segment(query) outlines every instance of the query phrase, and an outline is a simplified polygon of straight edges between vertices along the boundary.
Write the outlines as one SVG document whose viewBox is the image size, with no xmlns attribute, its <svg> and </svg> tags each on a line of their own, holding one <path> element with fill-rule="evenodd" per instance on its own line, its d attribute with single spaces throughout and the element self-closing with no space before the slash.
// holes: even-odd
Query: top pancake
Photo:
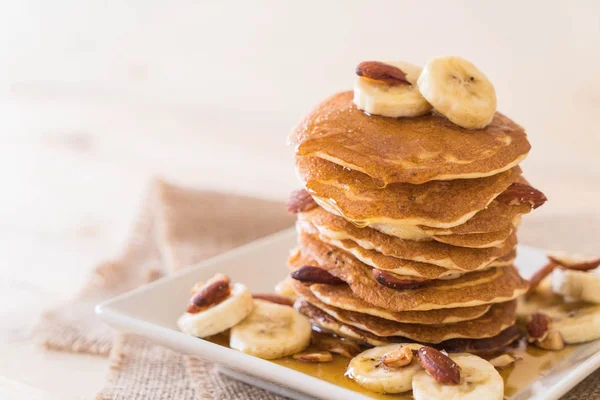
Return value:
<svg viewBox="0 0 600 400">
<path fill-rule="evenodd" d="M 473 179 L 494 175 L 514 167 L 525 158 L 530 148 L 524 129 L 498 112 L 489 125 L 482 130 L 470 130 L 459 127 L 437 113 L 411 118 L 391 118 L 365 114 L 352 103 L 353 93 L 349 91 L 333 95 L 315 108 L 293 131 L 290 140 L 296 147 L 296 154 L 303 156 L 316 156 L 370 176 L 383 185 L 398 182 L 418 184 L 434 180 Z"/>
<path fill-rule="evenodd" d="M 296 165 L 298 174 L 305 187 L 317 203 L 327 210 L 359 225 L 364 226 L 374 224 L 413 225 L 424 225 L 430 227 L 447 228 L 463 224 L 478 212 L 484 209 L 500 194 L 519 178 L 521 171 L 519 166 L 493 176 L 477 179 L 463 179 L 451 181 L 433 181 L 418 185 L 403 183 L 395 183 L 383 189 L 377 187 L 371 178 L 360 172 L 352 171 L 331 162 L 315 157 L 296 157 Z"/>
</svg>

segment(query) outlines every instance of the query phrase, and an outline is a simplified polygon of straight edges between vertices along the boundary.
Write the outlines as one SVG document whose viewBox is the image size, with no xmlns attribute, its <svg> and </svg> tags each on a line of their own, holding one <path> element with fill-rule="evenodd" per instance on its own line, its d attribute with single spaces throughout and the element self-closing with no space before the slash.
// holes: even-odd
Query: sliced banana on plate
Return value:
<svg viewBox="0 0 600 400">
<path fill-rule="evenodd" d="M 251 294 L 247 287 L 240 283 L 235 283 L 231 285 L 231 291 L 228 297 L 222 301 L 201 311 L 193 313 L 187 312 L 178 319 L 178 325 L 182 332 L 197 337 L 203 338 L 217 334 L 231 328 L 249 315 L 255 305 Z"/>
<path fill-rule="evenodd" d="M 385 62 L 367 61 L 357 66 L 357 75 L 354 87 L 354 105 L 370 114 L 392 117 L 413 117 L 425 114 L 431 111 L 432 107 L 421 94 L 416 84 L 421 71 L 421 67 L 405 62 Z"/>
<path fill-rule="evenodd" d="M 473 400 L 502 400 L 504 397 L 504 383 L 502 378 L 493 366 L 487 361 L 474 355 L 468 354 L 458 354 L 449 356 L 460 368 L 460 382 L 455 385 L 441 383 L 434 379 L 426 370 L 421 370 L 416 373 L 412 381 L 412 389 L 415 400 L 429 400 L 450 399 Z"/>
<path fill-rule="evenodd" d="M 436 111 L 445 116 L 452 122 L 462 127 L 470 129 L 481 129 L 488 125 L 493 118 L 496 111 L 496 97 L 494 87 L 485 75 L 475 66 L 470 62 L 462 58 L 453 56 L 432 58 L 425 66 L 418 79 L 417 85 L 421 94 L 433 107 Z"/>
<path fill-rule="evenodd" d="M 383 346 L 374 347 L 361 353 L 352 359 L 349 364 L 346 372 L 346 376 L 355 381 L 362 387 L 368 390 L 379 393 L 403 393 L 411 390 L 413 377 L 418 372 L 422 369 L 416 357 L 412 358 L 409 364 L 399 367 L 388 367 L 383 360 L 386 355 L 401 349 L 407 347 L 411 350 L 417 350 L 423 346 L 415 343 L 409 344 L 394 344 Z"/>
<path fill-rule="evenodd" d="M 288 356 L 302 351 L 310 345 L 311 325 L 308 319 L 290 306 L 273 303 L 268 301 L 255 299 L 253 311 L 241 322 L 232 328 L 230 332 L 230 347 L 239 351 L 264 359 L 274 359 Z"/>
<path fill-rule="evenodd" d="M 600 306 L 593 305 L 591 306 L 585 306 L 570 310 L 564 306 L 559 306 L 551 307 L 539 310 L 540 313 L 550 318 L 550 322 L 548 325 L 548 334 L 555 332 L 559 333 L 565 344 L 576 344 L 591 341 L 600 338 Z"/>
<path fill-rule="evenodd" d="M 552 289 L 554 293 L 564 296 L 567 300 L 574 301 L 582 301 L 600 304 L 600 275 L 590 272 L 566 269 L 561 268 L 557 268 L 552 271 Z"/>
</svg>

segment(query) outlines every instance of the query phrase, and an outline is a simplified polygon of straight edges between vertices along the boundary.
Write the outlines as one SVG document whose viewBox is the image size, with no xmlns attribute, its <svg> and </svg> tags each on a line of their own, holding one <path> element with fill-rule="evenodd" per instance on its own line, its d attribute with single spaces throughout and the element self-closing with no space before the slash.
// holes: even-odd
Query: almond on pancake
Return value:
<svg viewBox="0 0 600 400">
<path fill-rule="evenodd" d="M 295 129 L 289 139 L 296 146 L 296 154 L 302 156 L 314 156 L 331 161 L 339 165 L 365 174 L 384 184 L 399 182 L 419 184 L 434 180 L 472 179 L 495 175 L 512 168 L 524 159 L 531 148 L 523 128 L 502 114 L 497 113 L 489 125 L 483 129 L 477 130 L 464 129 L 435 113 L 413 118 L 389 118 L 365 114 L 352 103 L 353 93 L 349 91 L 333 95 L 317 106 Z"/>
<path fill-rule="evenodd" d="M 300 253 L 288 261 L 297 265 L 310 265 L 320 267 L 346 282 L 357 297 L 373 305 L 392 311 L 425 310 L 444 308 L 469 307 L 485 304 L 505 302 L 513 299 L 526 292 L 528 288 L 528 282 L 521 278 L 513 266 L 489 269 L 484 271 L 472 272 L 450 280 L 435 280 L 425 286 L 415 289 L 399 291 L 382 286 L 372 277 L 370 272 L 371 268 L 348 253 L 320 241 L 317 237 L 302 233 L 298 237 Z"/>
<path fill-rule="evenodd" d="M 371 333 L 343 323 L 311 304 L 303 298 L 299 298 L 294 305 L 299 312 L 308 317 L 313 325 L 319 329 L 333 333 L 343 337 L 354 339 L 361 343 L 373 346 L 379 346 L 392 343 L 397 343 L 410 342 L 407 338 L 401 337 L 380 337 Z M 440 349 L 445 349 L 450 352 L 459 352 L 468 351 L 473 353 L 480 352 L 490 352 L 499 350 L 509 345 L 521 336 L 517 327 L 514 325 L 501 332 L 496 336 L 482 339 L 451 339 L 431 346 Z"/>
<path fill-rule="evenodd" d="M 370 228 L 359 228 L 342 218 L 329 213 L 319 207 L 310 211 L 298 214 L 298 221 L 297 225 L 299 230 L 311 234 L 318 233 L 323 241 L 338 246 L 342 240 L 351 240 L 364 249 L 377 251 L 385 256 L 435 265 L 443 268 L 464 271 L 469 271 L 486 268 L 493 261 L 510 253 L 516 247 L 516 235 L 512 235 L 499 247 L 476 249 L 459 247 L 433 241 L 409 241 L 385 234 Z"/>
<path fill-rule="evenodd" d="M 392 184 L 382 189 L 368 176 L 360 172 L 351 170 L 325 160 L 314 157 L 296 157 L 297 172 L 306 189 L 317 203 L 328 210 L 360 225 L 379 224 L 414 225 L 424 225 L 432 227 L 447 228 L 463 224 L 488 205 L 496 197 L 507 189 L 521 175 L 521 170 L 518 166 L 493 176 L 476 179 L 463 179 L 451 181 L 432 181 L 418 185 L 403 183 Z"/>
<path fill-rule="evenodd" d="M 306 285 L 294 280 L 293 287 L 296 293 L 314 303 L 318 302 L 338 309 L 357 312 L 387 320 L 409 324 L 434 325 L 446 324 L 472 320 L 481 317 L 489 311 L 491 305 L 482 305 L 473 307 L 453 308 L 424 311 L 412 311 L 394 312 L 379 308 L 368 303 L 355 296 L 347 285 L 330 285 L 318 284 Z"/>
</svg>

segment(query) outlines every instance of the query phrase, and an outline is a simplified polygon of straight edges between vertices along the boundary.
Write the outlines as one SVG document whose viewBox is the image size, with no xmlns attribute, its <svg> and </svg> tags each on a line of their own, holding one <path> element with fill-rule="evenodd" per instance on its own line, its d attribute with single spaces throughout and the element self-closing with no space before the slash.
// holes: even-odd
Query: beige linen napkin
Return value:
<svg viewBox="0 0 600 400">
<path fill-rule="evenodd" d="M 72 301 L 44 314 L 36 330 L 36 335 L 47 348 L 67 351 L 109 355 L 111 364 L 106 383 L 96 398 L 105 400 L 132 399 L 190 399 L 281 399 L 281 397 L 220 375 L 213 368 L 212 364 L 199 358 L 181 355 L 133 335 L 118 335 L 95 317 L 92 307 L 99 302 L 212 256 L 260 237 L 293 225 L 293 217 L 286 214 L 284 205 L 280 203 L 234 195 L 185 189 L 159 181 L 153 185 L 146 198 L 129 242 L 121 256 L 96 268 L 89 282 Z M 520 235 L 523 242 L 540 246 L 558 244 L 565 249 L 594 252 L 598 237 L 593 215 L 582 219 L 570 217 L 562 220 L 560 216 L 556 218 L 526 221 Z M 600 372 L 596 372 L 566 396 L 567 400 L 600 399 Z M 554 238 L 567 236 L 574 242 L 566 244 Z M 563 231 L 565 224 L 569 225 L 569 234 Z"/>
</svg>

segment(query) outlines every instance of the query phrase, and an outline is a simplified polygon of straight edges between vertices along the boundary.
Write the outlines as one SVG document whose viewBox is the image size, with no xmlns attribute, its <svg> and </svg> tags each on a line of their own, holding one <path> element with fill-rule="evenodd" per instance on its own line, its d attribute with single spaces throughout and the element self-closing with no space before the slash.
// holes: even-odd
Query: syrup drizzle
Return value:
<svg viewBox="0 0 600 400">
<path fill-rule="evenodd" d="M 573 347 L 568 347 L 560 351 L 547 351 L 531 346 L 507 352 L 515 357 L 522 358 L 513 365 L 497 369 L 505 382 L 505 397 L 514 396 L 555 366 L 573 351 Z M 333 361 L 328 363 L 309 363 L 298 361 L 288 357 L 271 361 L 277 364 L 306 374 L 375 399 L 404 400 L 415 400 L 410 392 L 401 394 L 381 394 L 372 392 L 362 388 L 355 382 L 345 376 L 346 368 L 350 359 L 335 355 Z M 225 332 L 206 339 L 217 344 L 228 347 L 229 336 Z"/>
</svg>

